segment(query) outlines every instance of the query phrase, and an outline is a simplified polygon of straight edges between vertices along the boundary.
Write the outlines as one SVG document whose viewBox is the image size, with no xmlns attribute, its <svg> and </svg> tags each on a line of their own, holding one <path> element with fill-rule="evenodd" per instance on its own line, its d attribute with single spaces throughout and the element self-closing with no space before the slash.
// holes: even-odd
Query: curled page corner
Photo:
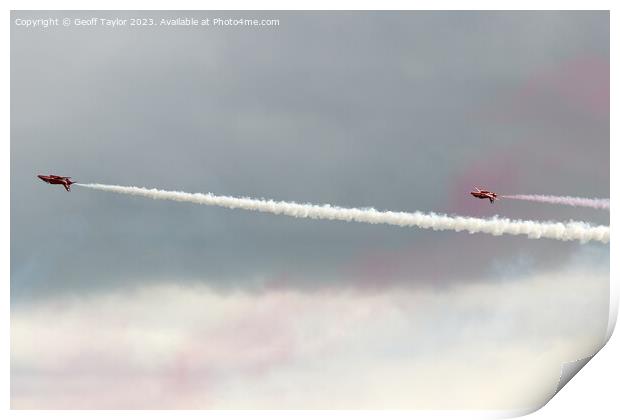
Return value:
<svg viewBox="0 0 620 420">
<path fill-rule="evenodd" d="M 575 360 L 576 361 L 565 362 L 562 364 L 560 377 L 554 393 L 554 395 L 558 393 L 584 366 L 593 358 L 596 353 L 584 358 Z"/>
</svg>

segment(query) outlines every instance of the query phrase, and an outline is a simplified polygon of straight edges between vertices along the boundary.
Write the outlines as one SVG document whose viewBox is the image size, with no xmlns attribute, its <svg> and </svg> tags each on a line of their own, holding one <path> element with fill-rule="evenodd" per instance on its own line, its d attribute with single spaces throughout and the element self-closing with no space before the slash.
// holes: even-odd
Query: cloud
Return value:
<svg viewBox="0 0 620 420">
<path fill-rule="evenodd" d="M 19 304 L 11 310 L 11 404 L 13 408 L 429 408 L 518 409 L 536 407 L 551 396 L 559 377 L 561 363 L 589 355 L 600 347 L 607 327 L 608 273 L 606 265 L 595 268 L 574 264 L 563 269 L 513 278 L 498 277 L 496 283 L 456 284 L 444 290 L 389 289 L 372 293 L 360 293 L 352 289 L 305 292 L 275 289 L 255 295 L 242 292 L 219 293 L 206 286 L 145 285 L 130 292 L 119 290 L 91 296 L 56 297 L 37 303 Z"/>
</svg>

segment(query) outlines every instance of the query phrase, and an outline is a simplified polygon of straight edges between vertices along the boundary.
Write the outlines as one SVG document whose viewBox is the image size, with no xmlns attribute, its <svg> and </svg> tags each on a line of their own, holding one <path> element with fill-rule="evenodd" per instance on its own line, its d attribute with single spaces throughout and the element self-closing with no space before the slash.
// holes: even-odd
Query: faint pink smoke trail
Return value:
<svg viewBox="0 0 620 420">
<path fill-rule="evenodd" d="M 584 198 L 565 196 L 535 195 L 505 195 L 501 198 L 505 198 L 529 201 L 544 203 L 557 204 L 578 207 L 586 207 L 598 209 L 609 209 L 610 205 L 610 200 L 601 198 Z"/>
</svg>

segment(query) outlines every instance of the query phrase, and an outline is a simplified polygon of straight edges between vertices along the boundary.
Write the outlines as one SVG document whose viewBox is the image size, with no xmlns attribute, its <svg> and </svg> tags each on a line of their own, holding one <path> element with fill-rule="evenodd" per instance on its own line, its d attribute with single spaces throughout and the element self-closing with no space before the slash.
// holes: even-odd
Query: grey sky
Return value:
<svg viewBox="0 0 620 420">
<path fill-rule="evenodd" d="M 78 189 L 70 196 L 40 183 L 34 173 L 67 173 L 79 181 L 127 184 L 386 209 L 440 211 L 541 219 L 582 219 L 607 224 L 607 213 L 510 202 L 462 209 L 459 200 L 469 200 L 458 181 L 478 166 L 481 171 L 475 182 L 508 192 L 609 196 L 609 116 L 579 106 L 580 97 L 535 80 L 554 75 L 561 78 L 575 62 L 593 66 L 595 81 L 584 75 L 578 82 L 595 90 L 609 78 L 595 66 L 608 58 L 608 15 L 604 13 L 388 13 L 273 13 L 248 15 L 281 19 L 279 28 L 176 28 L 136 29 L 75 28 L 51 30 L 25 30 L 12 26 L 12 295 L 17 298 L 66 289 L 103 288 L 125 282 L 127 275 L 149 281 L 162 275 L 180 274 L 199 280 L 205 274 L 227 275 L 245 273 L 332 276 L 370 253 L 419 247 L 450 248 L 454 269 L 489 259 L 487 242 L 499 259 L 519 253 L 536 264 L 539 254 L 567 255 L 576 245 L 510 238 L 493 238 L 300 220 L 104 195 Z M 198 16 L 234 16 L 239 13 L 202 12 Z M 62 15 L 15 12 L 12 17 Z M 91 16 L 77 11 L 68 16 Z M 490 273 L 473 271 L 476 278 Z"/>
</svg>

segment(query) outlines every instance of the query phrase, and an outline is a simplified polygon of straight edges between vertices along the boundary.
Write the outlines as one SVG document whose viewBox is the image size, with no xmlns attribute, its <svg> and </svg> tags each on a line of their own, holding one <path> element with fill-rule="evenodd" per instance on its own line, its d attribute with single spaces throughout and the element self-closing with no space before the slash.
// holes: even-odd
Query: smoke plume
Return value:
<svg viewBox="0 0 620 420">
<path fill-rule="evenodd" d="M 580 207 L 586 207 L 598 209 L 609 209 L 610 205 L 609 199 L 595 198 L 584 198 L 565 196 L 534 195 L 506 195 L 501 198 L 505 198 L 529 201 L 544 203 L 556 204 Z"/>
<path fill-rule="evenodd" d="M 609 226 L 592 226 L 583 222 L 545 222 L 514 220 L 496 217 L 488 219 L 445 215 L 432 213 L 379 211 L 374 209 L 344 208 L 327 205 L 301 204 L 300 203 L 214 195 L 210 193 L 193 193 L 111 185 L 95 184 L 75 184 L 83 187 L 97 190 L 144 197 L 154 199 L 176 201 L 223 207 L 231 209 L 243 209 L 293 217 L 377 224 L 385 224 L 406 227 L 415 227 L 440 231 L 445 230 L 474 233 L 485 233 L 497 236 L 504 235 L 524 235 L 530 238 L 545 238 L 566 241 L 579 241 L 583 243 L 590 241 L 608 243 L 610 234 Z"/>
</svg>

